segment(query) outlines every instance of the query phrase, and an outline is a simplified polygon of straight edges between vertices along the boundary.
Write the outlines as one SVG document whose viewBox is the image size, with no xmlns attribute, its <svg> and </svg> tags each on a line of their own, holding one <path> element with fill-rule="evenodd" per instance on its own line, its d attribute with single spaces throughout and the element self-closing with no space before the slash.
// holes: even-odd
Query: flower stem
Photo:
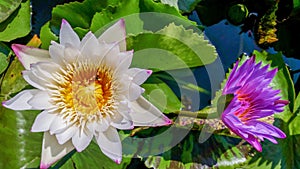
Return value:
<svg viewBox="0 0 300 169">
<path fill-rule="evenodd" d="M 210 108 L 205 108 L 201 110 L 193 112 L 189 111 L 176 111 L 171 113 L 182 116 L 197 118 L 202 119 L 215 119 L 220 117 L 218 113 L 217 112 L 216 108 L 214 108 L 208 107 Z"/>
</svg>

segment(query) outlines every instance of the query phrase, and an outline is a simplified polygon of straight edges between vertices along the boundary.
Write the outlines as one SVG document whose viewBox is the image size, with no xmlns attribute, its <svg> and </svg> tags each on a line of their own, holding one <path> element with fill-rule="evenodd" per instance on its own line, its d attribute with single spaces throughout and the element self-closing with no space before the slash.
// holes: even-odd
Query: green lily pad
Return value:
<svg viewBox="0 0 300 169">
<path fill-rule="evenodd" d="M 51 30 L 49 26 L 50 26 L 50 22 L 48 22 L 43 26 L 42 27 L 40 33 L 40 38 L 42 42 L 41 48 L 46 49 L 48 49 L 52 40 L 55 41 L 59 40 L 58 39 L 58 35 L 57 37 Z"/>
<path fill-rule="evenodd" d="M 4 54 L 0 52 L 0 75 L 5 71 L 8 65 L 7 56 Z"/>
<path fill-rule="evenodd" d="M 97 12 L 93 17 L 90 29 L 93 32 L 95 32 L 96 36 L 99 36 L 107 27 L 109 25 L 115 21 L 122 18 L 125 19 L 126 33 L 129 34 L 131 33 L 134 34 L 141 32 L 143 29 L 143 24 L 140 18 L 138 13 L 140 12 L 139 4 L 139 0 L 127 0 L 125 1 L 121 1 L 117 4 L 115 6 L 111 5 L 107 7 L 100 12 Z"/>
<path fill-rule="evenodd" d="M 84 168 L 103 168 L 118 169 L 122 169 L 129 165 L 131 158 L 129 158 L 123 157 L 122 160 L 121 164 L 117 164 L 112 160 L 102 153 L 99 147 L 96 143 L 92 141 L 88 147 L 83 151 L 79 153 L 77 152 L 72 152 L 73 155 L 66 162 L 66 163 L 59 164 L 59 163 L 60 162 L 56 163 L 60 165 L 53 165 L 53 168 L 69 169 Z"/>
<path fill-rule="evenodd" d="M 30 31 L 30 0 L 28 0 L 23 2 L 22 1 L 20 8 L 17 10 L 15 15 L 13 16 L 12 16 L 0 24 L 0 41 L 3 41 L 8 42 L 15 39 L 26 36 Z"/>
<path fill-rule="evenodd" d="M 191 68 L 200 66 L 205 65 L 211 63 L 215 60 L 217 56 L 215 48 L 206 40 L 204 38 L 203 34 L 199 34 L 195 33 L 191 29 L 187 30 L 182 26 L 177 26 L 172 23 L 170 25 L 161 30 L 154 33 L 150 32 L 146 32 L 133 36 L 129 36 L 127 39 L 127 48 L 135 51 L 132 63 L 132 67 L 138 67 L 147 69 L 151 69 L 155 71 L 166 70 L 170 70 L 186 68 Z"/>
<path fill-rule="evenodd" d="M 31 133 L 30 129 L 34 119 L 37 114 L 37 111 L 16 111 L 10 110 L 0 106 L 0 133 L 1 137 L 0 142 L 0 168 L 36 168 L 39 166 L 40 158 L 41 153 L 42 133 Z M 1 102 L 4 100 L 1 98 Z"/>
<path fill-rule="evenodd" d="M 200 132 L 198 131 L 190 131 L 188 135 L 178 144 L 171 149 L 159 155 L 155 156 L 151 156 L 147 157 L 145 163 L 147 167 L 160 168 L 169 168 L 167 169 L 176 168 L 192 169 L 195 168 L 212 168 L 216 167 L 221 168 L 233 168 L 238 166 L 244 163 L 251 152 L 251 148 L 247 145 L 242 143 L 240 139 L 229 137 L 216 135 L 212 135 L 208 140 L 203 143 L 199 143 L 198 140 Z M 174 137 L 178 136 L 178 134 L 174 133 Z M 173 139 L 167 139 L 164 141 L 170 141 Z M 180 133 L 180 130 L 175 132 Z"/>
<path fill-rule="evenodd" d="M 57 31 L 59 30 L 62 19 L 66 19 L 72 26 L 73 27 L 80 27 L 85 29 L 89 28 L 93 17 L 96 12 L 100 12 L 103 9 L 108 5 L 116 4 L 117 2 L 114 0 L 96 0 L 98 1 L 92 0 L 86 0 L 82 2 L 73 2 L 66 4 L 61 5 L 57 5 L 52 11 L 52 18 L 50 22 L 51 28 L 52 28 L 56 29 L 53 31 Z"/>
<path fill-rule="evenodd" d="M 19 6 L 21 4 L 22 0 L 1 0 L 0 3 L 0 23 L 7 19 Z"/>
<path fill-rule="evenodd" d="M 167 84 L 157 78 L 152 77 L 146 81 L 148 82 L 141 85 L 145 90 L 145 94 L 144 92 L 143 96 L 159 109 L 163 112 L 166 113 L 172 112 L 180 110 L 180 109 L 182 106 L 178 98 L 177 97 Z"/>
</svg>

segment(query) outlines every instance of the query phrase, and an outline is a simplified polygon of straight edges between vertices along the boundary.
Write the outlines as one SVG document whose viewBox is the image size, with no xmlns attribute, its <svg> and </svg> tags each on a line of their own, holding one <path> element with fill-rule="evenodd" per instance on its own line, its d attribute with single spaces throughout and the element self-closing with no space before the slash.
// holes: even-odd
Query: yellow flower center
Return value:
<svg viewBox="0 0 300 169">
<path fill-rule="evenodd" d="M 67 65 L 65 69 L 61 69 L 61 71 L 54 74 L 54 78 L 57 84 L 54 86 L 56 86 L 52 91 L 52 100 L 53 104 L 58 106 L 58 111 L 62 116 L 66 120 L 77 125 L 82 125 L 89 121 L 100 120 L 105 117 L 109 115 L 113 115 L 116 106 L 113 97 L 113 80 L 111 71 L 105 67 L 98 67 L 91 64 L 87 64 L 90 62 L 81 62 Z"/>
</svg>

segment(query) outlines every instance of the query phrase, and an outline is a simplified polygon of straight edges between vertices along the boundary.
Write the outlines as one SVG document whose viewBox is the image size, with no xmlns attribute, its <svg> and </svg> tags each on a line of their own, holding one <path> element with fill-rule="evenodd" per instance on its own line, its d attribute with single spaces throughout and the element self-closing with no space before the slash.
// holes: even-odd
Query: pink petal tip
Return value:
<svg viewBox="0 0 300 169">
<path fill-rule="evenodd" d="M 20 57 L 19 51 L 21 51 L 23 47 L 23 45 L 17 44 L 12 44 L 11 48 L 12 48 L 14 52 L 20 61 L 21 61 L 19 55 Z"/>
<path fill-rule="evenodd" d="M 62 19 L 61 25 L 60 29 L 62 29 L 62 26 L 65 25 L 69 25 L 68 21 L 64 19 Z"/>
<path fill-rule="evenodd" d="M 165 117 L 164 121 L 165 119 L 165 125 L 169 125 L 173 123 L 173 121 L 166 117 Z"/>
<path fill-rule="evenodd" d="M 24 62 L 21 56 L 20 52 L 21 50 L 21 52 L 25 50 L 23 49 L 30 48 L 34 48 L 32 47 L 19 44 L 12 44 L 11 48 L 12 48 L 18 59 L 22 64 L 24 67 Z"/>
<path fill-rule="evenodd" d="M 125 29 L 125 19 L 123 18 L 122 17 L 119 21 L 121 26 Z"/>
<path fill-rule="evenodd" d="M 68 24 L 68 22 L 64 19 L 62 19 L 62 24 Z"/>
<path fill-rule="evenodd" d="M 116 159 L 115 162 L 116 164 L 120 164 L 122 160 L 120 159 Z"/>
<path fill-rule="evenodd" d="M 1 103 L 4 108 L 7 101 L 2 101 L 2 103 Z"/>
<path fill-rule="evenodd" d="M 41 163 L 40 165 L 40 169 L 46 169 L 50 167 L 52 165 L 48 164 L 45 164 Z"/>
<path fill-rule="evenodd" d="M 146 70 L 147 74 L 151 75 L 153 71 L 151 70 Z"/>
</svg>

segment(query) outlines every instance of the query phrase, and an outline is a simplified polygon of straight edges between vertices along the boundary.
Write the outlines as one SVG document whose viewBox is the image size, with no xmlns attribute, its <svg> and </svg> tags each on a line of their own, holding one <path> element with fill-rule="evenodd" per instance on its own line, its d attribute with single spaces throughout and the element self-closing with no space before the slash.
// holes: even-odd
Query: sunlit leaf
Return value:
<svg viewBox="0 0 300 169">
<path fill-rule="evenodd" d="M 103 30 L 110 24 L 119 19 L 123 18 L 125 19 L 126 29 L 126 33 L 128 34 L 132 33 L 135 34 L 142 31 L 143 29 L 142 30 L 143 23 L 142 23 L 138 13 L 140 12 L 139 1 L 140 0 L 125 0 L 121 1 L 117 4 L 113 6 L 114 5 L 111 5 L 102 10 L 102 11 L 95 14 L 92 20 L 90 30 L 96 33 L 98 37 L 102 31 Z"/>
<path fill-rule="evenodd" d="M 298 8 L 300 5 L 300 0 L 293 0 L 293 6 L 294 8 Z"/>
<path fill-rule="evenodd" d="M 27 35 L 30 31 L 30 1 L 28 0 L 23 2 L 22 2 L 20 7 L 17 12 L 16 10 L 16 15 L 9 18 L 5 21 L 0 24 L 0 41 L 4 41 L 8 42 L 17 38 L 19 38 Z"/>
<path fill-rule="evenodd" d="M 215 167 L 222 168 L 230 168 L 234 166 L 238 166 L 239 164 L 243 164 L 251 151 L 250 147 L 242 143 L 240 139 L 222 136 L 216 135 L 212 135 L 208 140 L 203 143 L 198 143 L 199 133 L 201 132 L 195 131 L 191 131 L 179 144 L 175 146 L 171 149 L 165 152 L 160 155 L 155 156 L 151 156 L 146 159 L 145 163 L 147 167 L 162 168 L 169 168 L 167 169 L 176 168 L 182 168 L 186 169 L 203 168 Z M 174 137 L 178 137 L 178 134 L 174 133 Z M 178 130 L 177 133 L 181 133 Z"/>
<path fill-rule="evenodd" d="M 24 68 L 22 64 L 15 58 L 10 65 L 6 73 L 5 74 L 0 87 L 1 87 L 1 95 L 5 97 L 5 99 L 8 99 L 11 95 L 16 93 L 18 92 L 28 85 L 28 84 L 23 78 L 21 73 Z"/>
<path fill-rule="evenodd" d="M 72 26 L 73 27 L 79 27 L 84 28 L 86 29 L 90 27 L 91 21 L 93 17 L 96 12 L 99 12 L 108 5 L 114 4 L 117 2 L 114 0 L 86 0 L 83 2 L 73 2 L 66 4 L 61 5 L 57 5 L 52 11 L 52 18 L 50 22 L 53 29 L 54 29 L 55 33 L 59 30 L 62 19 L 66 19 Z"/>
<path fill-rule="evenodd" d="M 178 9 L 167 4 L 163 4 L 159 2 L 155 2 L 152 0 L 141 0 L 140 3 L 140 10 L 141 14 L 140 17 L 144 22 L 144 28 L 145 30 L 149 30 L 154 32 L 164 28 L 164 27 L 168 25 L 175 20 L 181 24 L 183 25 L 188 24 L 189 26 L 193 25 L 197 25 L 195 23 L 189 20 L 178 11 Z M 145 13 L 147 14 L 142 14 Z"/>
<path fill-rule="evenodd" d="M 126 168 L 126 166 L 130 163 L 131 159 L 129 158 L 123 157 L 122 160 L 121 164 L 117 164 L 101 152 L 100 148 L 99 147 L 96 143 L 92 142 L 91 143 L 84 151 L 83 151 L 79 153 L 75 152 L 75 154 L 63 164 L 59 167 L 62 169 L 68 169 L 87 168 L 102 168 L 117 169 L 121 169 Z M 54 166 L 54 168 L 59 166 L 57 165 L 52 165 Z"/>
<path fill-rule="evenodd" d="M 39 166 L 41 150 L 42 133 L 31 133 L 30 129 L 34 119 L 37 114 L 37 111 L 26 111 L 18 112 L 10 110 L 0 106 L 0 133 L 1 137 L 0 142 L 0 168 L 36 168 Z M 1 102 L 4 100 L 1 98 Z"/>
<path fill-rule="evenodd" d="M 158 108 L 165 113 L 173 112 L 176 111 L 180 110 L 180 109 L 182 106 L 180 102 L 177 97 L 167 84 L 157 78 L 149 78 L 151 79 L 147 80 L 147 83 L 142 84 L 142 86 L 145 90 L 144 97 L 148 100 Z"/>
<path fill-rule="evenodd" d="M 0 23 L 7 19 L 19 6 L 20 5 L 22 0 L 1 0 L 0 3 Z"/>
<path fill-rule="evenodd" d="M 4 71 L 4 69 L 5 71 L 8 65 L 7 56 L 4 54 L 0 52 L 0 76 Z"/>
<path fill-rule="evenodd" d="M 133 58 L 132 65 L 133 67 L 137 67 L 149 69 L 153 69 L 154 71 L 163 70 L 171 70 L 175 69 L 188 68 L 200 66 L 211 63 L 216 59 L 216 52 L 214 47 L 207 42 L 204 38 L 203 34 L 198 34 L 193 32 L 193 30 L 187 30 L 181 26 L 177 26 L 174 24 L 170 24 L 170 25 L 159 31 L 155 33 L 142 33 L 135 36 L 129 36 L 127 39 L 127 45 L 128 49 L 134 49 L 135 53 Z"/>
<path fill-rule="evenodd" d="M 57 41 L 58 39 L 58 37 L 53 33 L 49 27 L 50 26 L 50 22 L 48 22 L 41 28 L 40 37 L 40 38 L 42 42 L 41 48 L 46 49 L 48 49 L 49 46 L 51 41 L 54 40 L 52 41 Z"/>
</svg>

